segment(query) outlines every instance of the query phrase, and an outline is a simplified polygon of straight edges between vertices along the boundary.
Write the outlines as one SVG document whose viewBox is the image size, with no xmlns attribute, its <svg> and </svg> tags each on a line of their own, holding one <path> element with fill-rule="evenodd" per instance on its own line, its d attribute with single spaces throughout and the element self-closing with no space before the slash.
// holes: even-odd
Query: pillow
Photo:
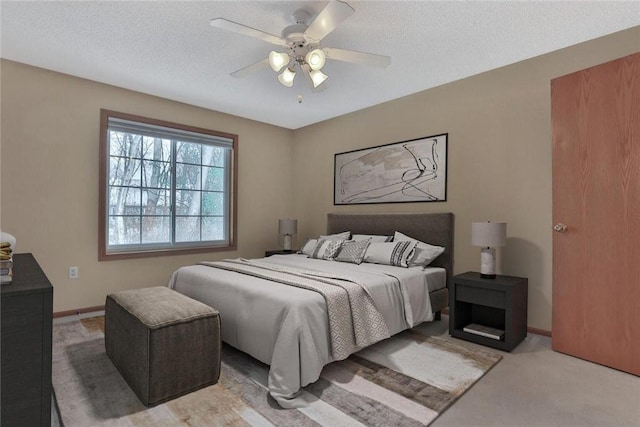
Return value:
<svg viewBox="0 0 640 427">
<path fill-rule="evenodd" d="M 409 261 L 409 266 L 419 266 L 426 267 L 441 254 L 445 251 L 445 247 L 431 245 L 412 238 L 396 231 L 394 235 L 393 241 L 411 241 L 416 242 L 415 252 Z"/>
<path fill-rule="evenodd" d="M 367 248 L 370 244 L 369 240 L 357 241 L 353 240 L 344 242 L 335 260 L 341 262 L 346 262 L 350 263 L 359 264 L 363 261 Z"/>
<path fill-rule="evenodd" d="M 332 240 L 348 240 L 351 234 L 351 232 L 350 231 L 346 231 L 344 232 L 338 233 L 330 235 L 323 235 L 319 236 L 319 239 Z"/>
<path fill-rule="evenodd" d="M 347 240 L 350 235 L 350 231 L 346 231 L 338 234 L 330 235 L 319 236 L 319 238 L 315 239 L 308 239 L 306 243 L 303 246 L 298 253 L 307 255 L 311 256 L 318 243 L 319 239 L 332 240 Z"/>
<path fill-rule="evenodd" d="M 331 260 L 336 257 L 344 241 L 345 240 L 335 240 L 319 239 L 315 248 L 310 256 L 310 258 Z"/>
<path fill-rule="evenodd" d="M 388 242 L 380 243 L 378 242 L 370 243 L 366 251 L 364 262 L 381 264 L 404 267 L 408 267 L 408 260 L 413 253 L 416 242 L 408 241 L 403 241 L 399 242 Z"/>
<path fill-rule="evenodd" d="M 355 234 L 352 236 L 352 240 L 357 241 L 368 240 L 371 242 L 391 242 L 394 236 L 374 235 L 359 234 Z"/>
<path fill-rule="evenodd" d="M 303 254 L 310 256 L 317 245 L 318 239 L 309 239 L 303 246 L 298 253 Z"/>
</svg>

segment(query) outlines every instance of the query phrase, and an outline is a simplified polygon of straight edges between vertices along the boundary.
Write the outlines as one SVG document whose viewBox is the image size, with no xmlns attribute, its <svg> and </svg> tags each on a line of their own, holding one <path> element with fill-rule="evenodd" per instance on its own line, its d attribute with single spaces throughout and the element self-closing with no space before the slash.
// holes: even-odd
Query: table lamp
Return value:
<svg viewBox="0 0 640 427">
<path fill-rule="evenodd" d="M 482 247 L 481 252 L 481 278 L 495 279 L 496 275 L 495 268 L 495 256 L 496 254 L 495 247 L 501 247 L 506 245 L 506 230 L 507 224 L 503 222 L 474 222 L 472 225 L 472 245 Z"/>
<path fill-rule="evenodd" d="M 292 251 L 292 236 L 297 233 L 297 219 L 279 219 L 279 234 L 284 236 L 283 241 L 284 250 L 288 251 Z"/>
</svg>

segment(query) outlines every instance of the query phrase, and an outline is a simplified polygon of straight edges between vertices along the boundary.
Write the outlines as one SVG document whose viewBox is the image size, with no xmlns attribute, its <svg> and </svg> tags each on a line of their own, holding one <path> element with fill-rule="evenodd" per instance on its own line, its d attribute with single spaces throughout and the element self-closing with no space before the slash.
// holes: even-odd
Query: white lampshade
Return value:
<svg viewBox="0 0 640 427">
<path fill-rule="evenodd" d="M 281 69 L 289 63 L 290 59 L 289 55 L 285 53 L 275 52 L 277 51 L 271 51 L 269 55 L 269 64 L 275 72 L 280 72 Z"/>
<path fill-rule="evenodd" d="M 279 234 L 284 235 L 292 235 L 297 233 L 297 220 L 295 219 L 280 219 L 279 222 L 279 226 L 278 230 Z"/>
<path fill-rule="evenodd" d="M 472 245 L 484 247 L 501 247 L 506 245 L 506 234 L 507 224 L 503 222 L 474 222 L 472 225 Z"/>
<path fill-rule="evenodd" d="M 312 70 L 320 70 L 325 64 L 326 60 L 326 56 L 324 52 L 320 49 L 315 49 L 307 53 L 305 57 L 306 62 Z"/>
<path fill-rule="evenodd" d="M 315 70 L 310 72 L 310 76 L 314 86 L 314 88 L 316 88 L 325 81 L 328 77 L 329 76 L 325 75 L 322 71 L 319 70 Z"/>
<path fill-rule="evenodd" d="M 289 68 L 286 68 L 278 77 L 278 81 L 282 84 L 287 87 L 292 87 L 296 73 Z"/>
</svg>

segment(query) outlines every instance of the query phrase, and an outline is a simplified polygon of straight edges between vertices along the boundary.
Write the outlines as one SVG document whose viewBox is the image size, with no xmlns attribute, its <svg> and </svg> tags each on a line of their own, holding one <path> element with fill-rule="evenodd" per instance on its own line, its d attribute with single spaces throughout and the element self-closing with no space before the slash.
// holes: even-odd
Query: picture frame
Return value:
<svg viewBox="0 0 640 427">
<path fill-rule="evenodd" d="M 446 202 L 447 180 L 447 167 L 448 133 L 445 133 L 398 142 L 334 154 L 334 205 L 431 202 Z"/>
</svg>

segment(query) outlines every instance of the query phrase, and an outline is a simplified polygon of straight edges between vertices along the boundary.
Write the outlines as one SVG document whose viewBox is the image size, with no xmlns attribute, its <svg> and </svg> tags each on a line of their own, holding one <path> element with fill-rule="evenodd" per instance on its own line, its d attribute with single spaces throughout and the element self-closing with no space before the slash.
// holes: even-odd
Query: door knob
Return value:
<svg viewBox="0 0 640 427">
<path fill-rule="evenodd" d="M 553 227 L 554 231 L 559 232 L 561 233 L 566 231 L 567 227 L 568 226 L 562 223 L 558 223 Z"/>
</svg>

